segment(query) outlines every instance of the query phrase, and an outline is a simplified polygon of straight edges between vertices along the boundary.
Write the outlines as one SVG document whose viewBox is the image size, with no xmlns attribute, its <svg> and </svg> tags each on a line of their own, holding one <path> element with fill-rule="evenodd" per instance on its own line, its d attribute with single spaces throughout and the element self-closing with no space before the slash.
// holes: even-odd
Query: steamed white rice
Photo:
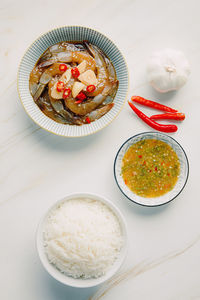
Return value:
<svg viewBox="0 0 200 300">
<path fill-rule="evenodd" d="M 76 278 L 80 277 L 85 278 L 98 277 L 103 275 L 113 264 L 118 257 L 123 244 L 121 228 L 117 217 L 108 206 L 99 201 L 84 198 L 68 200 L 52 211 L 48 218 L 45 228 L 44 233 L 45 248 L 48 259 L 53 264 L 62 272 L 69 276 Z"/>
</svg>

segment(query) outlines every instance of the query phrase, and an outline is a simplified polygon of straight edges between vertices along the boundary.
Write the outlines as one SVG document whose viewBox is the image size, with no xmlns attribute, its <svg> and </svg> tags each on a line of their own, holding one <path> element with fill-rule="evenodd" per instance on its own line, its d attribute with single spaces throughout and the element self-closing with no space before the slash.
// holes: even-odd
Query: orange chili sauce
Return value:
<svg viewBox="0 0 200 300">
<path fill-rule="evenodd" d="M 177 155 L 170 145 L 162 141 L 154 139 L 144 139 L 132 145 L 126 152 L 124 156 L 122 161 L 122 165 L 121 174 L 125 183 L 131 191 L 140 196 L 145 197 L 156 197 L 161 196 L 173 189 L 178 179 L 180 172 L 180 163 Z"/>
</svg>

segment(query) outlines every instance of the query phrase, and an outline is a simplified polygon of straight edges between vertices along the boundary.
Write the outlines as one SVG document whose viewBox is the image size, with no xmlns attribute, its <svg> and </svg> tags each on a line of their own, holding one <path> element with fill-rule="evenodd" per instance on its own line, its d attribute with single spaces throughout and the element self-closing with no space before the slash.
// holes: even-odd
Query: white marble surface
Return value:
<svg viewBox="0 0 200 300">
<path fill-rule="evenodd" d="M 200 299 L 200 239 L 199 159 L 199 129 L 200 94 L 199 83 L 200 38 L 200 1 L 190 0 L 136 0 L 94 1 L 90 0 L 64 1 L 40 0 L 28 1 L 0 0 L 0 30 L 1 34 L 0 55 L 0 101 L 1 105 L 0 116 L 0 271 L 0 298 L 8 300 L 85 300 L 89 299 L 118 300 L 124 299 L 129 300 L 189 300 Z M 119 146 L 128 138 L 137 133 L 150 130 L 147 126 L 134 116 L 127 105 L 113 123 L 102 131 L 92 136 L 76 139 L 66 139 L 47 133 L 31 121 L 22 108 L 17 94 L 16 75 L 20 59 L 30 43 L 42 33 L 61 25 L 84 25 L 97 29 L 113 39 L 126 57 L 130 72 L 130 86 L 129 95 L 136 94 L 153 99 L 159 99 L 164 103 L 176 107 L 186 113 L 186 119 L 179 127 L 178 132 L 172 135 L 186 150 L 190 163 L 190 174 L 188 184 L 180 196 L 171 204 L 156 208 L 141 207 L 128 201 L 119 191 L 113 176 L 113 161 Z M 57 282 L 48 275 L 41 265 L 35 249 L 35 233 L 38 222 L 49 206 L 70 192 L 95 192 L 107 196 L 119 207 L 126 218 L 129 230 L 129 249 L 127 258 L 121 272 L 125 274 L 106 285 L 99 289 L 76 290 L 65 286 Z M 146 62 L 151 52 L 166 47 L 181 49 L 190 60 L 192 72 L 188 84 L 178 92 L 165 95 L 157 94 L 147 83 L 145 72 Z"/>
</svg>

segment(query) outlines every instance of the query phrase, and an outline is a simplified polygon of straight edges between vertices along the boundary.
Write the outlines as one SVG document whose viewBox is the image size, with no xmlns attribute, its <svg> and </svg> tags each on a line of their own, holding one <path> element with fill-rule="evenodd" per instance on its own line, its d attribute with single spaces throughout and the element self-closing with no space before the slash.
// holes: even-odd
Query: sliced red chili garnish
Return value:
<svg viewBox="0 0 200 300">
<path fill-rule="evenodd" d="M 87 98 L 85 94 L 82 92 L 80 92 L 76 97 L 77 99 L 82 101 L 86 99 Z"/>
<path fill-rule="evenodd" d="M 142 155 L 137 156 L 140 158 L 142 158 Z"/>
<path fill-rule="evenodd" d="M 86 89 L 87 91 L 87 92 L 91 93 L 95 91 L 96 88 L 95 85 L 88 85 Z"/>
<path fill-rule="evenodd" d="M 64 82 L 60 81 L 58 81 L 56 87 L 57 91 L 60 92 L 64 90 Z"/>
<path fill-rule="evenodd" d="M 90 122 L 91 124 L 91 121 L 89 117 L 86 117 L 85 121 L 89 124 Z"/>
<path fill-rule="evenodd" d="M 71 71 L 73 77 L 78 78 L 80 74 L 79 70 L 76 66 L 75 68 L 72 68 Z"/>
<path fill-rule="evenodd" d="M 83 100 L 78 100 L 74 102 L 77 104 L 79 104 L 83 102 Z"/>
<path fill-rule="evenodd" d="M 65 99 L 69 97 L 71 93 L 71 89 L 70 88 L 66 88 L 63 92 L 63 99 Z"/>
<path fill-rule="evenodd" d="M 68 69 L 67 65 L 63 64 L 60 64 L 59 66 L 59 70 L 62 72 L 64 72 Z"/>
</svg>

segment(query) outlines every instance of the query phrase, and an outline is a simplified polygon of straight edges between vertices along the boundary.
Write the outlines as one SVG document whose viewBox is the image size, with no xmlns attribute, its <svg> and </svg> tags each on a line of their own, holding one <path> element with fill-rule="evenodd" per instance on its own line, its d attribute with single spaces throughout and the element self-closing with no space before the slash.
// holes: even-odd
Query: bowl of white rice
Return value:
<svg viewBox="0 0 200 300">
<path fill-rule="evenodd" d="M 47 212 L 40 222 L 37 232 L 36 238 L 37 248 L 40 260 L 47 272 L 57 280 L 66 285 L 81 288 L 91 287 L 99 285 L 112 277 L 120 268 L 125 258 L 127 249 L 127 232 L 124 218 L 118 208 L 112 202 L 101 196 L 94 194 L 79 193 L 70 195 L 56 202 Z"/>
</svg>

